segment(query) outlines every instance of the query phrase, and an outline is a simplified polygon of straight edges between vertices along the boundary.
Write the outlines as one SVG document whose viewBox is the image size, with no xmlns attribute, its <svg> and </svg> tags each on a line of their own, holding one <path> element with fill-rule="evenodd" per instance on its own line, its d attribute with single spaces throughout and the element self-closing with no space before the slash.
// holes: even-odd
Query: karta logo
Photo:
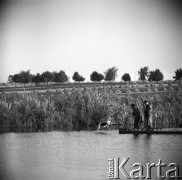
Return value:
<svg viewBox="0 0 182 180">
<path fill-rule="evenodd" d="M 108 178 L 111 179 L 120 179 L 120 173 L 122 176 L 122 178 L 131 179 L 152 179 L 151 170 L 152 168 L 156 168 L 157 170 L 157 175 L 158 179 L 166 179 L 164 178 L 171 179 L 181 179 L 181 177 L 179 174 L 179 168 L 178 164 L 174 163 L 170 163 L 167 167 L 165 163 L 164 164 L 160 158 L 157 164 L 153 163 L 145 163 L 147 164 L 143 165 L 140 163 L 134 163 L 132 166 L 133 169 L 129 172 L 126 171 L 125 166 L 129 160 L 129 158 L 125 159 L 125 157 L 121 163 L 120 162 L 120 158 L 110 158 L 112 159 L 108 159 L 109 163 L 109 171 Z M 162 167 L 166 167 L 170 168 L 165 172 L 166 173 L 162 172 Z M 144 173 L 144 166 L 146 167 L 146 172 L 144 176 Z"/>
</svg>

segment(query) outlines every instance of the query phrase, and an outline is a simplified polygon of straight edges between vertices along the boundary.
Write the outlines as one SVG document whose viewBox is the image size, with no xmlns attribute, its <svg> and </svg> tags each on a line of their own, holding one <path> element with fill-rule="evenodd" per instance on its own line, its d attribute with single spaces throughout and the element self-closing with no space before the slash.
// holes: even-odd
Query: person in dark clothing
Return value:
<svg viewBox="0 0 182 180">
<path fill-rule="evenodd" d="M 134 117 L 134 130 L 137 129 L 139 129 L 139 124 L 141 120 L 141 118 L 139 110 L 136 106 L 135 108 L 135 104 L 131 104 L 131 107 L 133 111 L 133 113 L 132 113 Z"/>
<path fill-rule="evenodd" d="M 150 105 L 148 101 L 144 101 L 144 126 L 146 129 L 147 130 L 151 128 L 149 124 L 150 111 L 151 109 Z"/>
</svg>

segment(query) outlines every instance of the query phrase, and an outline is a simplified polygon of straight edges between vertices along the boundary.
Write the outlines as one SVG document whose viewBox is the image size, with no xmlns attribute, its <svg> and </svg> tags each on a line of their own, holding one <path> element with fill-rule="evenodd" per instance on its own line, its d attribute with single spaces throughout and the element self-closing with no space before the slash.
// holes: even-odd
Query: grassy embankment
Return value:
<svg viewBox="0 0 182 180">
<path fill-rule="evenodd" d="M 28 92 L 36 90 L 43 92 L 45 92 L 48 90 L 56 90 L 68 88 L 85 88 L 89 87 L 93 88 L 100 87 L 105 87 L 107 88 L 109 86 L 113 88 L 122 88 L 133 89 L 133 87 L 136 87 L 141 90 L 147 86 L 147 87 L 154 88 L 154 87 L 160 90 L 162 89 L 160 88 L 171 87 L 176 87 L 180 86 L 180 83 L 178 82 L 174 83 L 168 82 L 170 83 L 165 82 L 155 83 L 147 82 L 149 83 L 143 82 L 127 82 L 129 83 L 123 82 L 100 82 L 94 83 L 96 82 L 91 82 L 89 83 L 75 83 L 51 84 L 47 85 L 43 84 L 36 84 L 38 85 L 32 84 L 28 84 L 25 86 L 24 86 L 21 84 L 12 85 L 2 86 L 0 88 L 0 93 L 7 92 L 20 92 L 24 91 Z"/>
<path fill-rule="evenodd" d="M 105 87 L 101 88 L 77 88 L 57 90 L 56 92 L 50 92 L 42 93 L 38 92 L 24 93 L 18 93 L 0 94 L 0 127 L 16 128 L 17 127 L 30 127 L 35 129 L 52 128 L 83 128 L 94 127 L 97 121 L 102 121 L 111 115 L 115 124 L 120 124 L 124 127 L 129 127 L 133 123 L 130 105 L 132 103 L 136 103 L 140 110 L 141 114 L 143 114 L 142 98 L 147 99 L 152 102 L 153 109 L 152 111 L 155 127 L 178 127 L 182 120 L 182 91 L 175 91 L 160 93 L 153 93 L 153 92 L 145 94 L 139 93 L 132 94 L 128 93 L 124 95 L 116 93 L 112 88 Z"/>
</svg>

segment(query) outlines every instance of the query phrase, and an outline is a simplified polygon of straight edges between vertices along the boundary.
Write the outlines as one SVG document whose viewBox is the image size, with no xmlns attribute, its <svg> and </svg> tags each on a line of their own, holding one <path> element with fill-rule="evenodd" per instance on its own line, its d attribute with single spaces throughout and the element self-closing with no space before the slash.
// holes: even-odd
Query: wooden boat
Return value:
<svg viewBox="0 0 182 180">
<path fill-rule="evenodd" d="M 154 129 L 154 128 L 147 130 L 139 130 L 129 129 L 119 128 L 119 134 L 182 134 L 182 128 L 170 128 Z"/>
</svg>

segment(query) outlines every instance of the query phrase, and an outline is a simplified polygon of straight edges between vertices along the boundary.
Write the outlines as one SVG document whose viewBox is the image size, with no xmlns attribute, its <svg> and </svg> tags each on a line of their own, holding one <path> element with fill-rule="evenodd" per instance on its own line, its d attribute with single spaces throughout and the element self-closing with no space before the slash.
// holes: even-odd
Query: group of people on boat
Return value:
<svg viewBox="0 0 182 180">
<path fill-rule="evenodd" d="M 142 121 L 142 117 L 139 110 L 136 106 L 135 104 L 131 104 L 132 112 L 133 110 L 134 124 L 134 130 L 138 130 L 142 128 L 143 129 L 147 130 L 151 129 L 151 123 L 152 125 L 151 120 L 152 122 L 151 117 L 151 105 L 148 101 L 144 101 L 143 103 L 144 113 L 144 117 Z"/>
</svg>

